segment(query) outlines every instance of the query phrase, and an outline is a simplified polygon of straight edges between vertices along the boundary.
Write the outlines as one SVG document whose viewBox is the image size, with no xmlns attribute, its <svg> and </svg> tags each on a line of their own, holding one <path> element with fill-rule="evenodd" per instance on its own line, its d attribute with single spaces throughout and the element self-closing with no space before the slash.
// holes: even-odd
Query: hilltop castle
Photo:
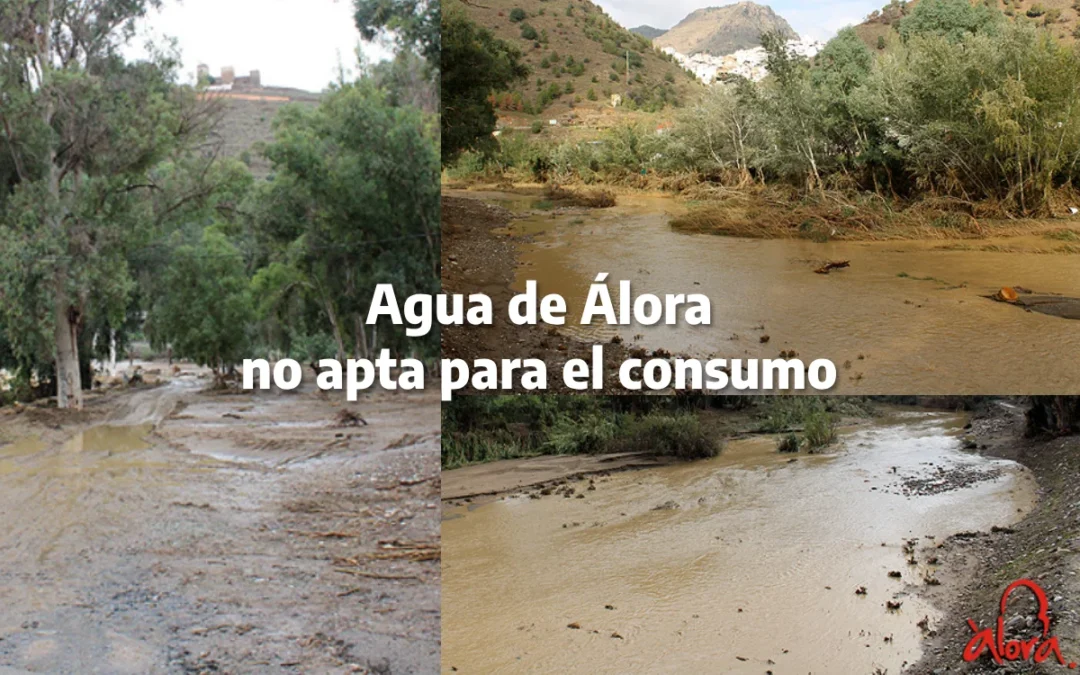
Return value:
<svg viewBox="0 0 1080 675">
<path fill-rule="evenodd" d="M 199 84 L 206 84 L 209 90 L 230 91 L 240 89 L 258 89 L 262 87 L 261 80 L 260 70 L 253 70 L 246 76 L 236 76 L 233 66 L 222 66 L 220 77 L 211 77 L 209 66 L 205 64 L 198 64 L 197 69 L 197 80 Z"/>
</svg>

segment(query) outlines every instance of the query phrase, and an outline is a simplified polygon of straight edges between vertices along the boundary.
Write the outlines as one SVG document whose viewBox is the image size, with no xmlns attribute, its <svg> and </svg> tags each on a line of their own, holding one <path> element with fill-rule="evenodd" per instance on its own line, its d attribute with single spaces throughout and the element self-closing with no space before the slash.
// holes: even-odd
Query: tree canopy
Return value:
<svg viewBox="0 0 1080 675">
<path fill-rule="evenodd" d="M 528 75 L 528 70 L 521 60 L 521 54 L 516 47 L 496 37 L 488 30 L 479 26 L 469 18 L 457 0 L 449 0 L 445 3 L 442 21 L 442 114 L 441 121 L 442 161 L 447 164 L 457 158 L 464 150 L 489 150 L 493 145 L 492 133 L 496 124 L 496 116 L 489 97 L 492 92 L 509 89 L 510 85 Z"/>
</svg>

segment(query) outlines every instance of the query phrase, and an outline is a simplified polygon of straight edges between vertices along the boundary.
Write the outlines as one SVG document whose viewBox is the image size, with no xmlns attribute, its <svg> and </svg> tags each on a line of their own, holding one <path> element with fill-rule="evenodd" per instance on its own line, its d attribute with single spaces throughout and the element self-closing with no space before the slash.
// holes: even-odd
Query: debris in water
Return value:
<svg viewBox="0 0 1080 675">
<path fill-rule="evenodd" d="M 367 427 L 368 423 L 359 414 L 342 408 L 335 416 L 335 427 L 354 427 L 362 425 Z"/>
<path fill-rule="evenodd" d="M 822 266 L 814 270 L 815 273 L 820 274 L 828 274 L 833 270 L 846 268 L 850 266 L 850 261 L 846 260 L 841 261 L 828 261 Z"/>
<path fill-rule="evenodd" d="M 1017 291 L 1011 287 L 1002 287 L 994 297 L 997 300 L 1004 302 L 1015 303 L 1019 298 Z"/>
</svg>

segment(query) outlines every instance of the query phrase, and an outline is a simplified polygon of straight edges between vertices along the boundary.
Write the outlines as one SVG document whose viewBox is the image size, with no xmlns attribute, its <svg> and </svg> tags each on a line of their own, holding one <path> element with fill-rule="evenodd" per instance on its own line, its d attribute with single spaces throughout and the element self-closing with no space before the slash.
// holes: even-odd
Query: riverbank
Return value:
<svg viewBox="0 0 1080 675">
<path fill-rule="evenodd" d="M 930 590 L 937 604 L 945 608 L 945 618 L 934 624 L 922 658 L 909 672 L 928 675 L 944 673 L 988 674 L 993 673 L 1060 673 L 1069 671 L 1054 659 L 1035 667 L 1030 661 L 1009 663 L 1000 666 L 985 656 L 974 664 L 963 663 L 961 656 L 973 634 L 966 621 L 972 618 L 980 628 L 994 627 L 1003 590 L 1021 577 L 1033 580 L 1045 590 L 1050 603 L 1050 634 L 1058 637 L 1066 664 L 1080 661 L 1080 480 L 1080 435 L 1048 439 L 1023 439 L 1023 414 L 1019 408 L 997 404 L 989 414 L 973 419 L 971 435 L 983 455 L 1020 462 L 1037 478 L 1040 496 L 1036 509 L 1012 527 L 954 537 L 933 550 L 946 567 L 962 570 L 955 581 Z M 1039 635 L 1041 626 L 1035 619 L 1037 608 L 1030 593 L 1022 589 L 1010 597 L 1006 622 L 1009 640 Z"/>
<path fill-rule="evenodd" d="M 80 673 L 94 669 L 117 673 L 233 672 L 428 673 L 438 670 L 440 620 L 438 395 L 375 392 L 352 405 L 304 385 L 294 392 L 213 392 L 206 372 L 186 364 L 177 376 L 159 363 L 146 369 L 164 373 L 158 386 L 118 387 L 89 397 L 84 412 L 59 411 L 44 404 L 0 408 L 0 511 L 9 525 L 0 541 L 0 665 L 29 672 Z M 368 423 L 354 426 L 339 413 L 345 408 Z"/>
<path fill-rule="evenodd" d="M 1080 215 L 1072 214 L 1064 200 L 1056 206 L 1053 218 L 1008 218 L 993 205 L 934 198 L 904 201 L 888 200 L 874 194 L 830 192 L 807 196 L 791 188 L 752 186 L 734 189 L 701 182 L 647 182 L 620 184 L 594 184 L 572 183 L 562 186 L 531 183 L 476 181 L 445 181 L 443 189 L 459 195 L 467 193 L 515 195 L 520 207 L 541 210 L 570 206 L 574 203 L 549 199 L 551 190 L 584 194 L 602 192 L 614 196 L 666 196 L 685 205 L 672 219 L 670 227 L 679 232 L 756 239 L 804 239 L 820 243 L 831 241 L 930 241 L 970 250 L 1001 250 L 1003 244 L 994 241 L 980 246 L 979 240 L 1022 239 L 1024 244 L 1014 249 L 1045 254 L 1080 254 Z"/>
<path fill-rule="evenodd" d="M 562 371 L 566 362 L 572 359 L 591 359 L 591 345 L 562 334 L 555 327 L 512 325 L 507 314 L 507 306 L 514 294 L 513 285 L 519 263 L 517 245 L 528 238 L 528 234 L 512 233 L 506 229 L 514 216 L 509 210 L 477 199 L 442 196 L 442 284 L 444 293 L 486 293 L 492 300 L 495 309 L 493 325 L 487 326 L 446 326 L 441 333 L 442 358 L 461 359 L 471 363 L 477 359 L 534 358 L 543 360 L 548 368 L 548 393 L 575 393 L 563 384 Z M 611 389 L 620 364 L 629 357 L 629 352 L 619 344 L 606 344 L 604 350 L 605 374 L 605 392 Z"/>
<path fill-rule="evenodd" d="M 633 294 L 705 293 L 713 306 L 711 326 L 578 324 L 572 321 L 557 329 L 513 326 L 501 318 L 491 327 L 446 330 L 443 343 L 445 353 L 463 358 L 540 358 L 549 364 L 549 382 L 556 388 L 562 382 L 558 369 L 569 357 L 588 358 L 591 344 L 605 344 L 606 384 L 611 393 L 619 392 L 616 367 L 628 357 L 674 356 L 701 359 L 775 359 L 796 356 L 806 362 L 825 357 L 837 366 L 838 381 L 830 393 L 868 395 L 922 394 L 963 395 L 1002 391 L 1018 394 L 1077 391 L 1080 363 L 1062 357 L 1080 349 L 1080 335 L 1067 317 L 1080 317 L 1080 281 L 1080 255 L 1045 255 L 1049 240 L 1037 235 L 976 240 L 818 241 L 800 238 L 756 239 L 683 233 L 672 229 L 672 220 L 686 213 L 687 203 L 670 197 L 620 192 L 612 209 L 533 209 L 537 195 L 483 191 L 446 194 L 444 264 L 449 291 L 495 293 L 501 302 L 524 289 L 525 280 L 535 280 L 540 293 L 557 293 L 566 298 L 570 317 L 579 316 L 597 272 L 631 282 Z M 1009 359 L 984 358 L 1003 344 L 1021 345 L 1025 369 L 1015 369 Z M 945 370 L 965 372 L 962 383 L 940 377 Z M 828 274 L 814 273 L 837 261 L 849 264 Z M 1013 302 L 995 301 L 1007 286 Z"/>
<path fill-rule="evenodd" d="M 509 672 L 526 668 L 565 672 L 612 672 L 661 668 L 739 673 L 784 672 L 899 672 L 919 656 L 927 638 L 921 626 L 936 627 L 942 621 L 937 604 L 924 590 L 956 589 L 952 574 L 968 578 L 954 560 L 928 559 L 920 546 L 956 533 L 1012 527 L 1033 504 L 1034 479 L 1018 465 L 964 453 L 966 415 L 885 407 L 881 416 L 844 430 L 841 443 L 819 455 L 777 453 L 775 433 L 732 439 L 718 458 L 628 470 L 568 475 L 495 495 L 444 501 L 444 598 L 448 612 L 444 632 L 444 672 Z M 536 460 L 465 468 L 458 473 L 528 474 L 525 468 Z M 445 473 L 446 485 L 454 484 L 454 471 Z"/>
</svg>

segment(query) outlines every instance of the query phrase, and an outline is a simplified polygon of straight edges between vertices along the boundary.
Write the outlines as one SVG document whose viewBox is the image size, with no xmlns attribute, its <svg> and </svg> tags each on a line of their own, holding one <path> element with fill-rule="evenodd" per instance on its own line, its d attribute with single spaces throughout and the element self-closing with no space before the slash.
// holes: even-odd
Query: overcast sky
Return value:
<svg viewBox="0 0 1080 675">
<path fill-rule="evenodd" d="M 887 4 L 887 0 L 757 0 L 759 4 L 771 6 L 774 11 L 788 21 L 796 32 L 821 40 L 829 39 L 841 28 L 861 22 L 865 16 Z M 644 24 L 668 30 L 694 10 L 712 6 L 722 6 L 736 3 L 723 0 L 666 0 L 662 3 L 651 0 L 596 0 L 618 22 L 628 28 Z"/>
<path fill-rule="evenodd" d="M 162 11 L 154 11 L 140 25 L 139 33 L 127 51 L 132 58 L 144 53 L 143 47 L 148 37 L 168 36 L 177 40 L 183 61 L 181 76 L 183 82 L 193 81 L 196 67 L 200 62 L 209 65 L 212 74 L 218 74 L 222 66 L 233 65 L 237 75 L 245 75 L 252 69 L 260 70 L 263 84 L 320 91 L 337 76 L 339 62 L 354 73 L 357 65 L 356 48 L 361 41 L 353 19 L 353 0 L 166 0 Z M 386 58 L 388 51 L 378 46 L 363 45 L 365 55 L 371 62 Z"/>
</svg>

